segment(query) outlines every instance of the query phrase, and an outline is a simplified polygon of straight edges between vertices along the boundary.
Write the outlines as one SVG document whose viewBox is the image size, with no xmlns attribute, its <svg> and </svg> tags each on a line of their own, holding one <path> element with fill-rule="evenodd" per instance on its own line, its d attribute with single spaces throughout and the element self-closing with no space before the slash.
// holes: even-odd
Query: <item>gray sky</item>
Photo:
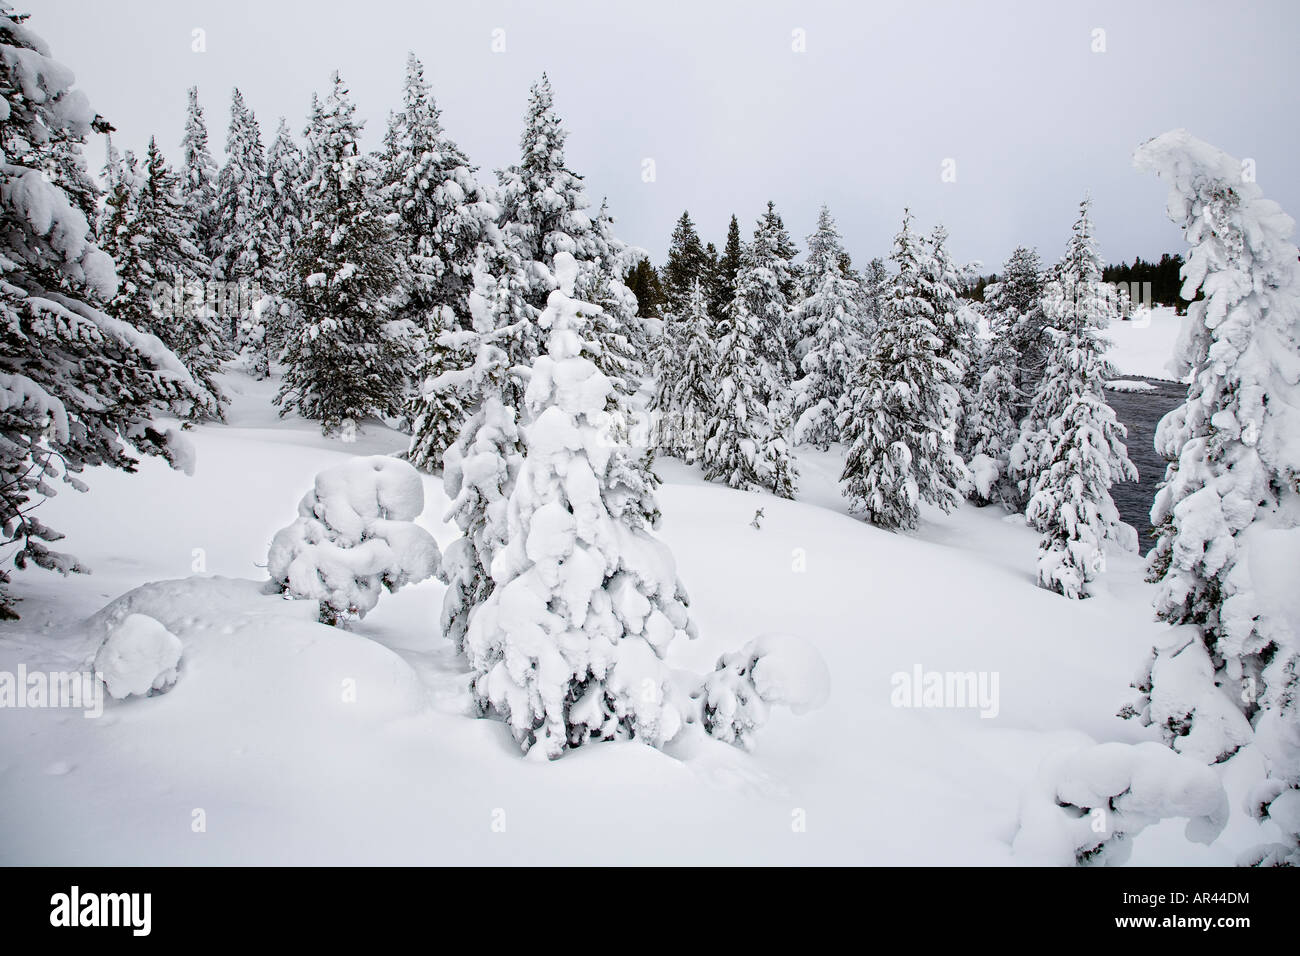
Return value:
<svg viewBox="0 0 1300 956">
<path fill-rule="evenodd" d="M 802 248 L 821 202 L 829 203 L 856 263 L 886 253 L 907 204 L 925 230 L 943 220 L 958 260 L 981 259 L 992 272 L 1017 243 L 1034 245 L 1051 261 L 1062 253 L 1079 198 L 1090 190 L 1102 255 L 1110 261 L 1185 249 L 1164 213 L 1164 186 L 1131 168 L 1131 152 L 1142 140 L 1177 126 L 1257 164 L 1258 183 L 1292 215 L 1300 215 L 1298 143 L 1300 3 L 1156 2 L 764 2 L 753 0 L 516 0 L 370 0 L 358 2 L 274 0 L 15 0 L 100 111 L 117 127 L 120 147 L 141 149 L 152 133 L 174 161 L 179 158 L 187 86 L 198 84 L 217 161 L 222 162 L 231 88 L 238 84 L 269 140 L 282 113 L 300 134 L 312 91 L 325 91 L 330 70 L 340 69 L 366 122 L 364 145 L 377 147 L 389 108 L 397 106 L 406 51 L 422 57 L 447 128 L 485 174 L 514 160 L 530 83 L 547 70 L 569 135 L 568 162 L 588 183 L 594 206 L 607 194 L 622 237 L 662 260 L 674 220 L 687 207 L 706 239 L 722 245 L 729 215 L 737 212 L 745 237 L 770 197 Z M 206 52 L 193 52 L 193 30 L 205 30 Z M 944 160 L 955 160 L 955 182 L 941 180 Z M 655 181 L 642 181 L 646 158 L 654 159 Z M 505 52 L 493 52 L 495 30 L 504 30 Z M 1105 52 L 1093 52 L 1097 28 L 1104 30 Z"/>
</svg>

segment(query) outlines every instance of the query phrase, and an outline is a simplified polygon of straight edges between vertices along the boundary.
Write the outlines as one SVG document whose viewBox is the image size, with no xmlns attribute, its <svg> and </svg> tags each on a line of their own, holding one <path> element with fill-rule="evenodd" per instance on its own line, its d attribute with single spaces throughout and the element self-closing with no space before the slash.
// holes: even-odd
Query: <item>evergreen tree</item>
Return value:
<svg viewBox="0 0 1300 956">
<path fill-rule="evenodd" d="M 958 503 L 957 486 L 969 478 L 954 445 L 952 367 L 940 354 L 944 346 L 934 308 L 936 295 L 929 286 L 936 267 L 927 261 L 927 245 L 911 233 L 911 213 L 906 213 L 891 258 L 898 270 L 883 320 L 853 378 L 855 383 L 841 418 L 841 429 L 850 448 L 840 480 L 852 511 L 883 528 L 909 530 L 917 527 L 920 500 L 928 501 L 947 511 Z"/>
<path fill-rule="evenodd" d="M 1098 314 L 1087 305 L 1095 293 L 1086 285 L 1100 279 L 1076 268 L 1076 261 L 1070 259 L 1059 280 L 1049 283 L 1043 304 L 1053 342 L 1045 374 L 1033 402 L 1035 408 L 1060 408 L 1038 431 L 1023 435 L 1018 448 L 1031 455 L 1034 477 L 1026 510 L 1027 524 L 1044 533 L 1038 556 L 1038 584 L 1072 599 L 1090 596 L 1089 584 L 1105 567 L 1104 544 L 1107 539 L 1125 541 L 1127 537 L 1109 490 L 1115 481 L 1138 479 L 1123 442 L 1126 432 L 1105 400 L 1104 384 L 1111 371 L 1103 356 L 1108 344 L 1096 322 Z M 1087 240 L 1086 204 L 1075 237 L 1081 253 Z"/>
<path fill-rule="evenodd" d="M 1047 322 L 1041 305 L 1046 277 L 1038 252 L 1022 246 L 1015 249 L 1004 265 L 1001 278 L 984 289 L 984 297 L 991 323 L 1000 327 L 1016 360 L 1014 372 L 1014 384 L 1022 399 L 1014 411 L 1018 422 L 1028 410 L 1027 404 L 1042 378 L 1051 344 L 1050 338 L 1046 332 Z"/>
<path fill-rule="evenodd" d="M 794 373 L 793 347 L 798 338 L 792 314 L 792 295 L 797 295 L 798 277 L 793 261 L 795 247 L 770 201 L 766 211 L 758 220 L 752 242 L 743 248 L 740 268 L 736 279 L 738 291 L 743 285 L 749 311 L 758 323 L 757 349 L 760 355 L 772 371 L 773 388 L 760 395 L 765 403 L 774 403 L 781 398 Z"/>
<path fill-rule="evenodd" d="M 214 250 L 213 245 L 216 229 L 216 215 L 218 170 L 210 152 L 203 110 L 199 104 L 197 87 L 191 87 L 188 91 L 187 115 L 184 135 L 181 142 L 183 153 L 181 183 L 184 200 L 195 229 L 194 240 L 199 250 L 211 260 Z"/>
<path fill-rule="evenodd" d="M 1179 646 L 1160 648 L 1143 680 L 1143 721 L 1156 724 L 1171 747 L 1214 763 L 1229 758 L 1251 734 L 1235 729 L 1243 718 L 1252 726 L 1270 775 L 1250 797 L 1254 813 L 1277 821 L 1289 843 L 1260 849 L 1247 863 L 1300 863 L 1300 829 L 1294 809 L 1300 794 L 1300 640 L 1284 609 L 1295 574 L 1276 575 L 1293 558 L 1300 501 L 1300 364 L 1300 289 L 1293 221 L 1252 182 L 1242 181 L 1240 161 L 1178 129 L 1156 138 L 1138 149 L 1137 164 L 1169 180 L 1169 214 L 1183 229 L 1190 245 L 1181 295 L 1191 302 L 1178 356 L 1180 373 L 1191 375 L 1186 402 L 1160 421 L 1155 444 L 1170 462 L 1151 513 L 1158 540 L 1149 558 L 1148 578 L 1157 584 L 1156 611 L 1161 619 L 1182 626 L 1179 643 L 1205 664 L 1199 675 L 1173 665 Z"/>
<path fill-rule="evenodd" d="M 1011 345 L 1006 325 L 998 315 L 991 320 L 992 338 L 987 350 L 983 369 L 970 411 L 963 421 L 964 445 L 968 453 L 967 461 L 973 480 L 971 499 L 982 507 L 999 500 L 1010 510 L 1016 510 L 1020 499 L 1019 492 L 1009 474 L 1009 453 L 1019 437 L 1018 410 L 1025 404 L 1015 382 L 1019 356 Z"/>
<path fill-rule="evenodd" d="M 785 444 L 784 418 L 779 407 L 768 406 L 768 396 L 777 396 L 782 389 L 767 359 L 758 353 L 758 338 L 763 334 L 761 323 L 749 304 L 776 290 L 772 271 L 756 266 L 746 249 L 737 281 L 737 290 L 725 317 L 718 325 L 716 384 L 713 412 L 710 419 L 704 451 L 705 477 L 709 480 L 720 480 L 737 489 L 767 488 L 782 497 L 793 498 L 795 471 Z"/>
<path fill-rule="evenodd" d="M 684 313 L 665 327 L 665 342 L 655 369 L 656 391 L 654 406 L 658 414 L 658 451 L 693 464 L 703 456 L 709 423 L 716 405 L 713 378 L 718 362 L 710 332 L 712 324 L 702 283 L 696 279 Z"/>
<path fill-rule="evenodd" d="M 77 475 L 98 465 L 134 472 L 140 455 L 158 455 L 174 467 L 192 469 L 192 451 L 177 431 L 161 427 L 152 420 L 153 409 L 200 401 L 192 375 L 156 338 L 91 306 L 114 297 L 118 285 L 111 257 L 90 240 L 97 190 L 83 160 L 82 147 L 91 130 L 106 134 L 112 128 L 91 110 L 83 94 L 71 88 L 72 72 L 49 57 L 47 44 L 24 23 L 28 16 L 0 10 L 0 221 L 0 489 L 0 526 L 4 544 L 14 546 L 4 557 L 20 570 L 31 564 L 66 574 L 86 569 L 73 557 L 48 547 L 62 536 L 33 513 L 61 481 L 82 492 L 88 489 Z M 15 618 L 8 570 L 0 571 L 0 617 Z"/>
<path fill-rule="evenodd" d="M 228 401 L 215 380 L 223 359 L 229 357 L 216 316 L 203 295 L 197 292 L 210 266 L 193 241 L 194 226 L 179 188 L 179 176 L 170 170 L 152 137 L 147 148 L 144 172 L 139 171 L 130 153 L 110 180 L 111 190 L 107 200 L 100 244 L 116 261 L 120 286 L 105 310 L 115 317 L 155 336 L 186 365 L 196 383 L 193 395 L 199 398 L 176 410 L 186 418 L 222 418 L 222 404 Z"/>
<path fill-rule="evenodd" d="M 307 161 L 292 135 L 285 120 L 281 117 L 276 134 L 266 155 L 267 179 L 262 193 L 263 205 L 261 214 L 270 228 L 272 243 L 271 260 L 263 269 L 264 291 L 267 295 L 261 316 L 266 345 L 260 353 L 266 356 L 268 373 L 270 357 L 283 351 L 288 330 L 293 327 L 292 302 L 288 294 L 291 284 L 291 264 L 294 253 L 305 232 L 308 209 L 306 190 L 309 179 Z"/>
<path fill-rule="evenodd" d="M 625 449 L 609 447 L 605 415 L 612 383 L 586 358 L 580 335 L 591 319 L 581 313 L 592 306 L 571 299 L 577 268 L 572 256 L 562 253 L 556 260 L 557 285 L 541 323 L 551 330 L 546 354 L 535 362 L 528 388 L 527 454 L 507 503 L 508 543 L 492 564 L 493 592 L 471 617 L 464 645 L 474 674 L 473 692 L 482 709 L 502 715 L 525 752 L 538 744 L 551 759 L 594 739 L 636 738 L 656 747 L 675 737 L 692 705 L 681 696 L 662 657 L 676 635 L 695 636 L 669 549 L 653 537 L 645 514 L 654 512 L 652 490 Z"/>
<path fill-rule="evenodd" d="M 407 459 L 424 470 L 441 470 L 443 454 L 459 433 L 473 399 L 451 386 L 443 374 L 462 365 L 466 356 L 447 346 L 443 333 L 471 331 L 470 297 L 482 251 L 500 243 L 493 207 L 466 155 L 444 131 L 420 62 L 413 54 L 408 56 L 403 95 L 403 109 L 391 118 L 381 168 L 380 193 L 386 206 L 396 214 L 397 234 L 409 267 L 409 278 L 397 316 L 407 319 L 422 332 L 425 342 L 418 389 L 407 406 L 413 432 Z"/>
<path fill-rule="evenodd" d="M 840 241 L 837 229 L 827 207 L 822 206 L 817 229 L 808 241 L 809 254 L 804 270 L 804 282 L 809 288 L 808 295 L 795 310 L 795 322 L 801 332 L 800 365 L 803 376 L 796 385 L 795 408 L 799 416 L 794 427 L 794 442 L 814 444 L 824 450 L 840 437 L 838 418 L 858 356 L 854 333 L 861 323 L 858 316 L 860 286 L 843 273 Z"/>
<path fill-rule="evenodd" d="M 1052 466 L 1062 420 L 1083 392 L 1093 388 L 1101 405 L 1105 406 L 1103 387 L 1106 378 L 1115 374 L 1103 356 L 1108 343 L 1103 334 L 1116 316 L 1115 299 L 1101 279 L 1101 265 L 1089 216 L 1090 200 L 1084 199 L 1064 256 L 1055 271 L 1057 277 L 1046 285 L 1040 308 L 1053 347 L 1029 403 L 1030 409 L 1021 424 L 1021 433 L 1009 456 L 1009 475 L 1016 483 L 1022 501 L 1030 501 L 1038 492 L 1039 483 Z M 1124 456 L 1122 442 L 1110 442 L 1108 431 L 1103 438 L 1120 449 L 1112 456 L 1111 471 L 1117 480 L 1123 480 L 1131 468 Z M 1128 532 L 1107 514 L 1101 525 L 1104 537 L 1114 538 L 1123 543 Z M 1086 357 L 1090 364 L 1085 368 L 1067 364 L 1072 361 L 1082 363 Z"/>
<path fill-rule="evenodd" d="M 743 248 L 737 216 L 732 215 L 729 223 L 727 237 L 715 274 L 714 286 L 710 293 L 709 314 L 720 318 L 726 314 L 735 295 L 737 278 L 741 264 Z"/>
<path fill-rule="evenodd" d="M 684 314 L 696 281 L 707 281 L 707 270 L 708 262 L 703 245 L 688 211 L 683 211 L 674 230 L 669 248 L 667 260 L 661 273 L 665 292 L 667 311 L 672 315 L 680 316 Z"/>
<path fill-rule="evenodd" d="M 410 356 L 403 330 L 390 328 L 391 297 L 403 276 L 397 244 L 370 187 L 370 174 L 358 149 L 359 126 L 343 80 L 335 72 L 332 91 L 318 113 L 311 141 L 315 172 L 306 192 L 310 198 L 309 226 L 291 263 L 291 295 L 299 324 L 287 338 L 284 379 L 276 400 L 282 415 L 292 411 L 320 421 L 326 434 L 373 416 L 400 414 Z"/>
</svg>

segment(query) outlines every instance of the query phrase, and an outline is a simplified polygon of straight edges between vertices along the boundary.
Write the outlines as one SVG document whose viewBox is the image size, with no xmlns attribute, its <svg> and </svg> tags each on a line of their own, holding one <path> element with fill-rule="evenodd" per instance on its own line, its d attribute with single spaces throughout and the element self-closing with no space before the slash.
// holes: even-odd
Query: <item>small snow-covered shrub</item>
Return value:
<svg viewBox="0 0 1300 956">
<path fill-rule="evenodd" d="M 1130 857 L 1133 838 L 1146 827 L 1167 818 L 1188 818 L 1186 838 L 1209 845 L 1222 831 L 1228 816 L 1228 797 L 1215 771 L 1195 760 L 1180 755 L 1153 741 L 1133 745 L 1114 742 L 1069 749 L 1049 756 L 1022 797 L 1018 830 L 1013 842 L 1013 853 L 1031 863 L 1046 865 L 1121 865 Z"/>
<path fill-rule="evenodd" d="M 823 705 L 829 696 L 830 676 L 824 660 L 813 646 L 794 636 L 777 634 L 759 636 L 737 651 L 723 655 L 712 672 L 705 677 L 693 696 L 700 708 L 700 720 L 705 731 L 713 737 L 752 750 L 754 746 L 753 733 L 767 721 L 771 706 L 781 704 L 800 714 Z"/>
<path fill-rule="evenodd" d="M 96 654 L 93 668 L 103 681 L 109 694 L 119 700 L 131 695 L 143 696 L 168 690 L 177 680 L 182 651 L 182 642 L 157 620 L 146 615 L 133 613 L 125 617 L 111 632 Z"/>
<path fill-rule="evenodd" d="M 431 533 L 413 523 L 424 508 L 423 484 L 418 472 L 410 464 L 388 456 L 359 457 L 320 473 L 298 506 L 299 518 L 275 535 L 268 556 L 268 567 L 274 586 L 292 597 L 319 601 L 321 623 L 331 624 L 362 617 L 377 604 L 381 587 L 390 592 L 440 573 L 441 555 Z"/>
</svg>

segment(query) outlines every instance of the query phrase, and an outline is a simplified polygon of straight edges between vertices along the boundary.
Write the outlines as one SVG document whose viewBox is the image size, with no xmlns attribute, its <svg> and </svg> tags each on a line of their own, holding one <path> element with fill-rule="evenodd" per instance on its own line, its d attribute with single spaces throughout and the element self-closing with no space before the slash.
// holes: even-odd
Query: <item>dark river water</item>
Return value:
<svg viewBox="0 0 1300 956">
<path fill-rule="evenodd" d="M 1139 472 L 1139 483 L 1122 482 L 1112 486 L 1111 493 L 1123 520 L 1138 530 L 1140 552 L 1145 555 L 1154 542 L 1151 536 L 1150 511 L 1157 486 L 1164 477 L 1166 462 L 1155 450 L 1153 445 L 1156 426 L 1162 417 L 1185 400 L 1187 385 L 1154 379 L 1140 379 L 1136 376 L 1124 376 L 1124 380 L 1146 380 L 1156 387 L 1155 391 L 1131 392 L 1107 390 L 1106 395 L 1118 418 L 1128 429 L 1127 446 L 1129 456 Z"/>
</svg>

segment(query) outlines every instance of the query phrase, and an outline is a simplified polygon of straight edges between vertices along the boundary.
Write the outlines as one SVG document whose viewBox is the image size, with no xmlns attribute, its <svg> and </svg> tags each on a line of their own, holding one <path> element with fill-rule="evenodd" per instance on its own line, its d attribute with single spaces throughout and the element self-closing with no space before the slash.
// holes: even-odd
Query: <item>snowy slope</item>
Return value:
<svg viewBox="0 0 1300 956">
<path fill-rule="evenodd" d="M 752 755 L 710 739 L 666 754 L 635 743 L 592 745 L 552 763 L 521 757 L 504 724 L 468 717 L 465 673 L 435 628 L 443 586 L 432 580 L 386 596 L 352 634 L 314 623 L 314 607 L 260 593 L 267 546 L 317 472 L 352 455 L 390 452 L 405 446 L 402 435 L 374 427 L 352 444 L 323 439 L 312 423 L 277 420 L 269 402 L 274 386 L 232 374 L 231 424 L 194 429 L 199 468 L 191 479 L 148 461 L 137 476 L 95 472 L 88 496 L 66 491 L 48 505 L 50 523 L 72 530 L 65 544 L 96 572 L 62 581 L 40 572 L 19 576 L 21 622 L 0 625 L 0 669 L 84 667 L 112 619 L 134 612 L 155 616 L 185 643 L 178 684 L 165 696 L 109 701 L 100 720 L 66 710 L 18 709 L 0 713 L 0 862 L 57 864 L 198 863 L 678 863 L 1009 864 L 1020 794 L 1052 750 L 1085 740 L 1149 740 L 1142 728 L 1110 716 L 1131 696 L 1127 683 L 1162 630 L 1152 619 L 1137 556 L 1114 555 L 1097 598 L 1076 604 L 1034 587 L 1035 536 L 1016 519 L 967 507 L 947 517 L 929 512 L 917 536 L 890 535 L 847 516 L 836 485 L 842 453 L 801 452 L 801 501 L 791 502 L 710 485 L 677 461 L 660 461 L 663 539 L 674 549 L 702 636 L 669 652 L 670 664 L 700 670 L 762 632 L 785 631 L 803 636 L 819 648 L 833 675 L 829 705 L 801 717 L 777 710 Z M 996 718 L 973 711 L 892 707 L 891 674 L 926 669 L 997 672 L 1000 691 Z M 1234 817 L 1220 841 L 1208 848 L 1185 842 L 1180 821 L 1161 824 L 1139 837 L 1133 864 L 1227 863 L 1260 837 L 1229 780 Z M 456 532 L 440 520 L 447 503 L 439 478 L 426 478 L 424 525 L 445 548 Z M 143 589 L 93 618 L 109 602 L 147 582 L 190 579 Z M 204 573 L 194 576 L 195 549 L 202 549 Z"/>
<path fill-rule="evenodd" d="M 1185 316 L 1178 316 L 1173 307 L 1160 306 L 1147 310 L 1136 310 L 1130 320 L 1114 322 L 1106 332 L 1113 345 L 1107 356 L 1122 377 L 1133 376 L 1171 380 L 1178 380 L 1167 364 L 1175 355 L 1179 332 L 1187 320 Z"/>
</svg>

